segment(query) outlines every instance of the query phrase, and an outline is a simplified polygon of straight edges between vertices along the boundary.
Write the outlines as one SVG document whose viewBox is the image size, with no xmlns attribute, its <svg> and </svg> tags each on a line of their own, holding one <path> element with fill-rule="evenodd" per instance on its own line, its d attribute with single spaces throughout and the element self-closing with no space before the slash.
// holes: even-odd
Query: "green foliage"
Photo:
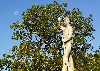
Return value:
<svg viewBox="0 0 100 71">
<path fill-rule="evenodd" d="M 74 29 L 73 37 L 74 42 L 73 43 L 74 50 L 73 48 L 72 54 L 74 59 L 75 69 L 79 71 L 83 71 L 85 69 L 88 71 L 87 67 L 85 67 L 89 65 L 84 63 L 88 62 L 86 63 L 91 62 L 90 58 L 90 54 L 88 58 L 85 57 L 86 50 L 92 48 L 92 45 L 87 42 L 88 39 L 94 39 L 93 35 L 92 34 L 95 29 L 93 28 L 92 21 L 92 17 L 91 13 L 90 16 L 85 18 L 85 17 L 82 16 L 82 12 L 77 8 L 75 8 L 71 11 L 66 11 L 65 7 L 67 7 L 67 3 L 59 4 L 58 4 L 55 0 L 53 4 L 39 5 L 33 5 L 32 8 L 27 9 L 25 13 L 24 11 L 22 15 L 23 22 L 19 23 L 19 21 L 16 22 L 11 25 L 10 26 L 11 29 L 15 29 L 14 30 L 12 38 L 14 40 L 21 40 L 21 41 L 20 45 L 16 46 L 13 46 L 11 52 L 7 53 L 9 54 L 4 54 L 4 59 L 1 59 L 0 61 L 0 65 L 1 71 L 4 67 L 4 66 L 10 71 L 49 71 L 61 71 L 62 69 L 62 55 L 63 55 L 62 51 L 63 51 L 61 38 L 62 30 L 59 29 L 58 17 L 62 16 L 63 17 L 68 16 L 71 22 L 70 23 Z M 60 25 L 64 25 L 63 20 L 60 24 Z M 88 68 L 91 68 L 93 71 L 92 66 L 94 65 L 92 65 Z M 35 37 L 35 40 L 32 38 Z"/>
<path fill-rule="evenodd" d="M 100 69 L 100 51 L 98 50 L 96 50 L 94 54 L 89 53 L 91 54 L 87 54 L 86 53 L 84 62 L 76 62 L 81 64 L 80 65 L 75 71 L 85 71 L 83 70 L 88 71 L 99 71 Z M 82 58 L 81 61 L 83 61 Z M 84 63 L 86 64 L 83 64 Z"/>
</svg>

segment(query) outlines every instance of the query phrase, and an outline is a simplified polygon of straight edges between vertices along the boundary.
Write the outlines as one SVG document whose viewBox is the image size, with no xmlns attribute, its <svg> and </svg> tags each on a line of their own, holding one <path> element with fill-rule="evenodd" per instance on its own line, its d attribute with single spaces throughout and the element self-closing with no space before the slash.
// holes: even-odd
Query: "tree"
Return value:
<svg viewBox="0 0 100 71">
<path fill-rule="evenodd" d="M 54 71 L 61 71 L 62 67 L 62 59 L 63 51 L 61 38 L 62 32 L 63 31 L 59 29 L 58 25 L 58 17 L 62 16 L 63 18 L 67 16 L 70 20 L 71 21 L 70 23 L 74 29 L 73 38 L 73 46 L 74 48 L 72 52 L 70 53 L 73 55 L 75 67 L 78 71 L 82 71 L 86 65 L 86 60 L 85 56 L 86 50 L 91 49 L 93 46 L 86 41 L 89 39 L 94 39 L 93 35 L 92 34 L 95 29 L 93 28 L 92 21 L 92 16 L 90 13 L 89 17 L 84 17 L 82 16 L 82 12 L 77 8 L 75 8 L 71 11 L 66 11 L 67 3 L 60 4 L 55 1 L 54 2 L 53 4 L 39 5 L 33 5 L 32 8 L 27 9 L 26 12 L 23 12 L 22 16 L 23 21 L 21 22 L 18 21 L 9 26 L 11 27 L 9 28 L 14 29 L 14 30 L 12 38 L 14 40 L 21 40 L 20 45 L 16 46 L 13 46 L 12 49 L 9 54 L 4 54 L 3 56 L 5 57 L 2 59 L 0 59 L 0 66 L 1 70 L 5 68 L 4 67 L 10 71 L 49 71 L 47 70 Z M 64 26 L 64 25 L 63 21 L 59 24 Z M 35 37 L 35 40 L 32 38 Z"/>
</svg>

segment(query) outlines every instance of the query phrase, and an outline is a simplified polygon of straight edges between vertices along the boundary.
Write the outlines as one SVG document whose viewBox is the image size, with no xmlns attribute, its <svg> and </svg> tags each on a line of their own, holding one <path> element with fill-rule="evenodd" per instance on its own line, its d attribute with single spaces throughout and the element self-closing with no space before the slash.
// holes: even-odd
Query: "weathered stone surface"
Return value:
<svg viewBox="0 0 100 71">
<path fill-rule="evenodd" d="M 71 45 L 73 41 L 72 39 L 73 29 L 69 23 L 70 21 L 68 17 L 65 17 L 64 19 L 64 23 L 67 25 L 65 27 L 61 26 L 60 25 L 60 29 L 64 30 L 63 31 L 62 39 L 64 51 L 63 60 L 63 66 L 62 71 L 74 71 L 74 65 L 72 56 L 70 54 L 72 45 Z M 62 18 L 58 18 L 58 21 L 62 20 L 60 19 Z"/>
</svg>

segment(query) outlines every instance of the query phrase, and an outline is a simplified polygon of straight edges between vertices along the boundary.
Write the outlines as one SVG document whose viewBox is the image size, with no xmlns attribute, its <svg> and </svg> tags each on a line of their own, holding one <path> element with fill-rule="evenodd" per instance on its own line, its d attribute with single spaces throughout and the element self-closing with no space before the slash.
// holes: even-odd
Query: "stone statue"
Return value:
<svg viewBox="0 0 100 71">
<path fill-rule="evenodd" d="M 72 46 L 73 41 L 72 37 L 73 31 L 73 29 L 69 23 L 70 21 L 68 17 L 65 17 L 64 20 L 64 22 L 66 26 L 65 27 L 61 26 L 60 25 L 60 29 L 64 30 L 63 31 L 62 39 L 64 51 L 63 60 L 63 66 L 62 71 L 74 71 L 74 65 L 72 57 L 70 54 Z M 61 18 L 59 16 L 58 20 L 60 23 Z"/>
</svg>

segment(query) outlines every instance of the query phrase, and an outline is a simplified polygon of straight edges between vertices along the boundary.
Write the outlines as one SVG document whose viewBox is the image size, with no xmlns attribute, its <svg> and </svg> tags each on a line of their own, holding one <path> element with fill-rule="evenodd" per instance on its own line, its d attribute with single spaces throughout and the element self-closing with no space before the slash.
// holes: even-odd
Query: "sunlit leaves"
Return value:
<svg viewBox="0 0 100 71">
<path fill-rule="evenodd" d="M 91 48 L 92 45 L 88 43 L 88 38 L 94 39 L 92 34 L 95 29 L 93 28 L 92 21 L 92 16 L 90 13 L 89 17 L 85 17 L 83 16 L 81 11 L 77 8 L 75 8 L 71 11 L 66 11 L 65 7 L 67 7 L 67 3 L 60 4 L 55 1 L 54 2 L 53 4 L 39 5 L 34 5 L 30 8 L 25 11 L 27 12 L 23 12 L 22 16 L 23 21 L 21 22 L 18 21 L 10 25 L 10 28 L 14 30 L 13 33 L 12 39 L 15 40 L 21 40 L 20 44 L 18 46 L 14 46 L 12 47 L 12 51 L 8 54 L 4 54 L 4 60 L 0 60 L 0 68 L 3 69 L 3 66 L 7 66 L 5 67 L 12 70 L 10 71 L 49 71 L 47 70 L 54 71 L 61 71 L 62 69 L 62 59 L 63 51 L 61 37 L 62 31 L 63 30 L 59 29 L 59 25 L 65 25 L 62 18 L 60 24 L 58 21 L 58 17 L 62 17 L 63 18 L 67 16 L 69 17 L 71 26 L 72 26 L 74 30 L 73 37 L 73 44 L 74 50 L 73 48 L 72 54 L 74 59 L 75 69 L 77 70 L 86 71 L 86 70 L 90 71 L 88 68 L 89 65 L 89 68 L 93 68 L 92 66 L 95 65 L 94 67 L 95 70 L 97 65 L 98 68 L 98 63 L 95 62 L 97 56 L 99 55 L 93 55 L 95 56 L 88 55 L 90 56 L 86 58 L 84 55 L 85 54 L 87 49 Z M 34 36 L 36 40 L 33 39 Z M 89 59 L 93 57 L 95 58 L 91 59 Z M 97 58 L 98 61 L 96 62 L 100 62 Z M 87 67 L 85 67 L 86 65 Z M 86 63 L 88 64 L 85 64 Z"/>
</svg>

